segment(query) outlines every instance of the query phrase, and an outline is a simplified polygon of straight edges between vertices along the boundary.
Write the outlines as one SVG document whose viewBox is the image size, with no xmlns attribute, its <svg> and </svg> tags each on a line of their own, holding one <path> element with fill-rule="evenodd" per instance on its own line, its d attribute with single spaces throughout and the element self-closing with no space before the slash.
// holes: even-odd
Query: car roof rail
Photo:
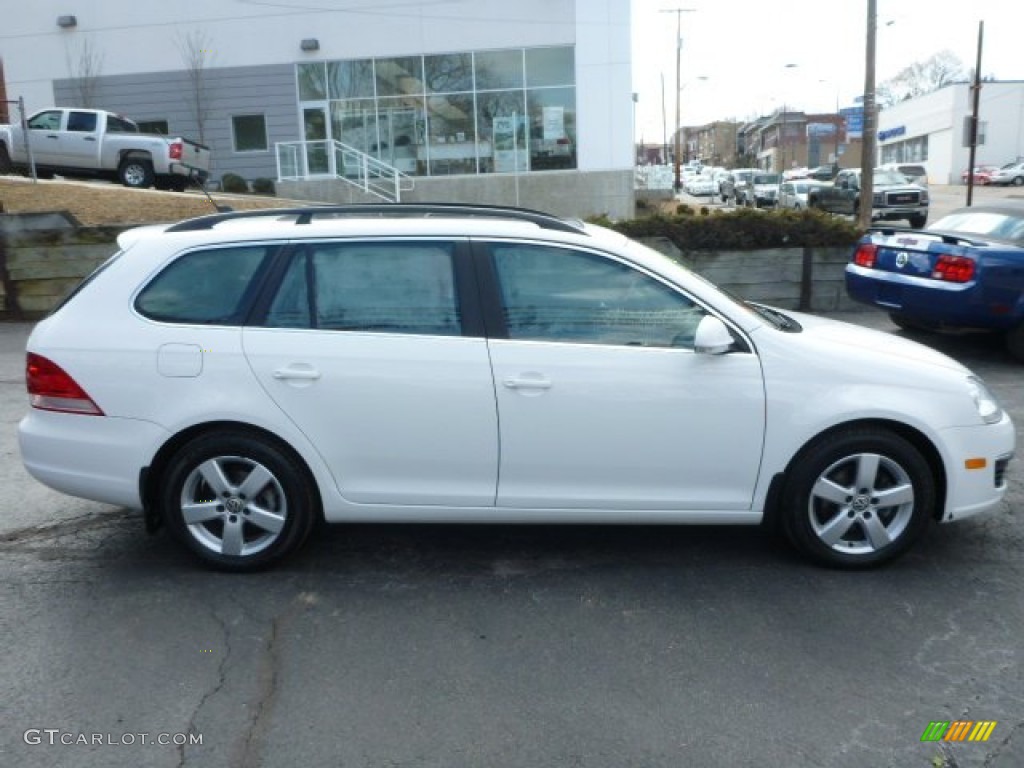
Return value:
<svg viewBox="0 0 1024 768">
<path fill-rule="evenodd" d="M 225 212 L 184 220 L 167 228 L 165 232 L 185 232 L 211 229 L 222 222 L 259 217 L 295 217 L 295 225 L 305 225 L 319 217 L 376 217 L 383 218 L 422 217 L 471 217 L 505 219 L 531 222 L 542 228 L 581 234 L 585 233 L 583 222 L 577 219 L 565 219 L 537 210 L 505 206 L 450 203 L 392 203 L 388 204 L 357 204 L 333 206 L 329 205 L 294 208 L 273 208 Z"/>
</svg>

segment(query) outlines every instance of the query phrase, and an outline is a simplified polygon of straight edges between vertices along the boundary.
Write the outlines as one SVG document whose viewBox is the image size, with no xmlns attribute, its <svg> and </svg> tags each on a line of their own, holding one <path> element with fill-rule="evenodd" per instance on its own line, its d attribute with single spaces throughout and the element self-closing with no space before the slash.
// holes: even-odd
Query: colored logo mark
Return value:
<svg viewBox="0 0 1024 768">
<path fill-rule="evenodd" d="M 931 721 L 920 738 L 922 742 L 949 741 L 968 741 L 983 742 L 989 739 L 998 721 Z"/>
</svg>

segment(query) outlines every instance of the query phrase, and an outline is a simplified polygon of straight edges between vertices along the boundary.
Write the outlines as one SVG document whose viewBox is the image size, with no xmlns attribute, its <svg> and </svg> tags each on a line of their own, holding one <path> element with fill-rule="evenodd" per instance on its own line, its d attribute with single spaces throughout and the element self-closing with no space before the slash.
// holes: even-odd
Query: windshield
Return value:
<svg viewBox="0 0 1024 768">
<path fill-rule="evenodd" d="M 764 174 L 755 176 L 754 181 L 755 184 L 763 184 L 767 185 L 774 184 L 778 184 L 780 180 L 779 174 Z"/>
<path fill-rule="evenodd" d="M 909 179 L 900 172 L 893 170 L 875 170 L 873 174 L 873 180 L 875 185 L 898 185 L 910 183 Z"/>
<path fill-rule="evenodd" d="M 928 229 L 940 231 L 979 235 L 1007 241 L 1024 246 L 1024 209 L 1020 213 L 979 210 L 964 210 L 954 212 L 935 221 Z"/>
</svg>

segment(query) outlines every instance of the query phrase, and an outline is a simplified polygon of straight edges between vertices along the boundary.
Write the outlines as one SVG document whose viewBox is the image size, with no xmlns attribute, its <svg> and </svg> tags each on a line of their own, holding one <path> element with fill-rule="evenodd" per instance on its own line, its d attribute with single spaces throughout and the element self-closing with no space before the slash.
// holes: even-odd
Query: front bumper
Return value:
<svg viewBox="0 0 1024 768">
<path fill-rule="evenodd" d="M 1006 476 L 1006 465 L 1015 452 L 1015 431 L 1011 419 L 1006 414 L 995 424 L 968 427 L 950 428 L 943 431 L 944 443 L 949 453 L 945 458 L 947 466 L 947 490 L 946 503 L 940 518 L 943 523 L 967 518 L 993 510 L 1002 502 L 1007 489 Z M 967 469 L 967 461 L 985 459 L 985 466 L 975 469 Z"/>
</svg>

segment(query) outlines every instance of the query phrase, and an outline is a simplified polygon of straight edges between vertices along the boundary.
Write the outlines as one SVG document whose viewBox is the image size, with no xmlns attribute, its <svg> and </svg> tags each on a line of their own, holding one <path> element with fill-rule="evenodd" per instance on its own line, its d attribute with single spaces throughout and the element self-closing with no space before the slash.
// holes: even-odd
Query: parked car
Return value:
<svg viewBox="0 0 1024 768">
<path fill-rule="evenodd" d="M 736 300 L 662 254 L 600 227 L 529 211 L 484 206 L 391 204 L 227 213 L 123 233 L 116 253 L 34 329 L 27 343 L 26 377 L 31 407 L 19 426 L 21 456 L 30 474 L 60 492 L 143 511 L 151 530 L 164 525 L 203 561 L 219 568 L 246 571 L 272 564 L 299 548 L 317 522 L 778 524 L 800 552 L 824 564 L 855 568 L 879 564 L 904 553 L 934 520 L 958 520 L 999 507 L 1006 490 L 1006 467 L 1014 448 L 1015 426 L 971 371 L 927 347 L 892 335 Z"/>
<path fill-rule="evenodd" d="M 26 148 L 26 139 L 37 170 L 46 173 L 95 176 L 117 179 L 125 186 L 137 188 L 154 187 L 183 190 L 191 177 L 201 181 L 207 177 L 210 166 L 210 150 L 205 146 L 186 139 L 139 133 L 138 125 L 125 117 L 101 110 L 53 107 L 33 114 L 27 120 L 27 137 L 20 124 L 0 125 L 0 173 L 29 169 L 29 152 Z"/>
<path fill-rule="evenodd" d="M 722 179 L 719 185 L 719 193 L 723 203 L 732 200 L 738 205 L 745 205 L 745 191 L 755 173 L 759 172 L 759 169 L 751 168 L 741 168 L 732 170 L 727 178 Z"/>
<path fill-rule="evenodd" d="M 928 188 L 928 175 L 927 170 L 923 165 L 910 163 L 888 163 L 877 166 L 876 171 L 880 170 L 897 172 L 903 175 L 909 183 Z"/>
<path fill-rule="evenodd" d="M 692 176 L 686 180 L 684 187 L 685 191 L 692 196 L 710 196 L 714 194 L 716 186 L 711 175 L 703 174 Z"/>
<path fill-rule="evenodd" d="M 874 228 L 861 240 L 846 271 L 847 290 L 854 299 L 886 309 L 898 326 L 923 330 L 966 329 L 995 331 L 1005 334 L 1008 349 L 1015 358 L 1024 362 L 1024 205 L 1013 206 L 1007 201 L 1005 205 L 961 208 L 936 221 L 923 231 L 908 232 L 889 228 Z"/>
<path fill-rule="evenodd" d="M 1009 185 L 1020 186 L 1024 185 L 1024 160 L 1004 165 L 994 172 L 990 178 L 990 183 L 994 185 Z"/>
<path fill-rule="evenodd" d="M 780 174 L 776 173 L 757 172 L 751 175 L 750 181 L 737 189 L 737 204 L 760 208 L 774 207 L 777 202 L 780 179 Z"/>
<path fill-rule="evenodd" d="M 979 185 L 987 185 L 991 183 L 991 177 L 994 172 L 998 170 L 998 166 L 990 165 L 981 165 L 975 167 L 972 175 L 974 184 Z M 967 184 L 969 175 L 966 169 L 961 174 L 961 180 L 963 184 Z"/>
<path fill-rule="evenodd" d="M 825 183 L 808 179 L 797 179 L 789 181 L 784 181 L 779 187 L 778 207 L 800 210 L 808 208 L 808 195 L 810 190 Z"/>
<path fill-rule="evenodd" d="M 832 181 L 840 170 L 839 166 L 834 164 L 818 166 L 808 170 L 806 177 L 814 180 L 825 181 Z"/>
</svg>

